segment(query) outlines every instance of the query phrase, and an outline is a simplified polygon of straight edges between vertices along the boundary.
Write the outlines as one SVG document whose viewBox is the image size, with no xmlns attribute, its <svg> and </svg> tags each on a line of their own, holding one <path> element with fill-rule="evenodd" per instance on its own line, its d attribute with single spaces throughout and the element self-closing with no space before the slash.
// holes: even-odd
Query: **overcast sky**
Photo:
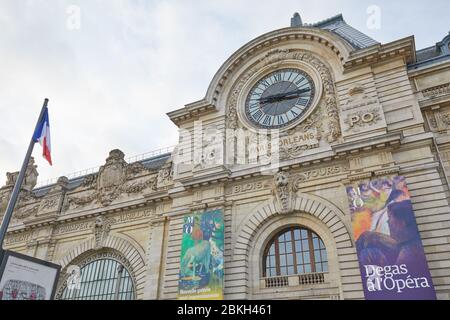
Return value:
<svg viewBox="0 0 450 320">
<path fill-rule="evenodd" d="M 53 167 L 49 167 L 40 156 L 41 147 L 36 145 L 34 155 L 37 161 L 40 182 L 84 169 L 102 165 L 109 151 L 115 148 L 121 149 L 128 157 L 175 144 L 177 140 L 177 129 L 168 118 L 166 113 L 203 98 L 210 81 L 223 62 L 236 50 L 250 40 L 266 32 L 288 26 L 293 12 L 299 11 L 305 23 L 312 23 L 342 13 L 347 23 L 383 43 L 415 34 L 417 49 L 433 45 L 444 38 L 450 30 L 449 18 L 450 4 L 449 0 L 417 1 L 356 1 L 258 0 L 254 1 L 208 0 L 153 1 L 149 0 L 0 0 L 0 185 L 4 185 L 6 172 L 17 171 L 20 167 L 44 98 L 50 98 Z M 381 10 L 381 29 L 367 28 L 369 5 L 377 5 Z M 79 29 L 76 18 L 78 8 L 80 13 Z"/>
</svg>

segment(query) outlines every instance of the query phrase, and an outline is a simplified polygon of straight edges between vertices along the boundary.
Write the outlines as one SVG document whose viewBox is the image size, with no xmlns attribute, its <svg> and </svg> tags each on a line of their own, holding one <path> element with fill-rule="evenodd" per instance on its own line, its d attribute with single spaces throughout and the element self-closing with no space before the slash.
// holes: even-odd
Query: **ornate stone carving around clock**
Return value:
<svg viewBox="0 0 450 320">
<path fill-rule="evenodd" d="M 254 79 L 256 74 L 261 73 L 261 70 L 267 70 L 266 75 L 269 75 L 276 71 L 286 70 L 286 68 L 293 68 L 298 67 L 302 74 L 306 73 L 307 77 L 318 78 L 309 80 L 307 82 L 314 80 L 314 84 L 316 97 L 309 96 L 309 93 L 304 93 L 311 98 L 317 98 L 312 103 L 311 108 L 300 117 L 293 119 L 291 127 L 286 127 L 286 130 L 292 130 L 298 127 L 307 127 L 318 130 L 317 138 L 325 138 L 328 143 L 333 143 L 340 137 L 341 133 L 339 122 L 339 114 L 337 106 L 335 90 L 333 79 L 328 67 L 318 58 L 309 52 L 294 50 L 284 50 L 276 49 L 269 52 L 262 58 L 249 68 L 236 82 L 230 93 L 227 104 L 227 127 L 231 129 L 242 128 L 249 125 L 249 121 L 246 122 L 241 115 L 241 110 L 245 105 L 243 96 L 246 96 L 257 81 Z M 275 99 L 280 98 L 279 96 L 269 92 L 267 97 Z M 293 89 L 292 94 L 303 94 Z M 309 101 L 305 103 L 308 105 Z"/>
</svg>

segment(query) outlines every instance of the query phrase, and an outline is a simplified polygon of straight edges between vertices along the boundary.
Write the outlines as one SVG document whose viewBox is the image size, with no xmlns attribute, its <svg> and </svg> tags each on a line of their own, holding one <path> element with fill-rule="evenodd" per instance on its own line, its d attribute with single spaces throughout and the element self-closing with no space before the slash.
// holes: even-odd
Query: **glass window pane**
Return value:
<svg viewBox="0 0 450 320">
<path fill-rule="evenodd" d="M 271 260 L 270 266 L 272 267 L 276 266 L 276 260 L 275 256 L 270 256 L 270 262 Z"/>
<path fill-rule="evenodd" d="M 310 256 L 309 252 L 304 252 L 303 254 L 303 258 L 305 262 L 306 263 L 310 263 Z"/>
<path fill-rule="evenodd" d="M 269 253 L 271 255 L 275 255 L 275 244 L 272 244 L 270 248 Z"/>
<path fill-rule="evenodd" d="M 288 275 L 294 275 L 295 274 L 294 267 L 292 266 L 290 267 L 288 267 Z"/>
<path fill-rule="evenodd" d="M 284 242 L 285 236 L 284 238 L 284 234 L 281 234 L 278 239 L 279 242 Z"/>
<path fill-rule="evenodd" d="M 302 249 L 303 251 L 307 251 L 308 250 L 309 252 L 309 241 L 307 240 L 302 240 Z"/>
<path fill-rule="evenodd" d="M 295 229 L 294 232 L 294 238 L 295 240 L 299 240 L 300 238 L 300 231 L 299 229 Z"/>
<path fill-rule="evenodd" d="M 289 240 L 289 242 L 286 242 L 286 253 L 291 253 L 292 251 L 292 244 Z"/>
<path fill-rule="evenodd" d="M 288 265 L 292 265 L 294 264 L 293 260 L 293 256 L 294 255 L 290 254 L 288 255 L 287 256 L 287 263 Z"/>
<path fill-rule="evenodd" d="M 302 239 L 307 239 L 308 235 L 307 237 L 307 231 L 304 229 L 302 229 L 301 232 Z"/>
<path fill-rule="evenodd" d="M 280 258 L 280 266 L 286 266 L 286 257 L 285 255 L 281 255 Z"/>
<path fill-rule="evenodd" d="M 311 273 L 311 265 L 310 264 L 306 264 L 304 267 L 305 274 L 306 273 Z"/>
<path fill-rule="evenodd" d="M 286 233 L 285 234 L 285 240 L 287 241 L 291 241 L 291 231 L 290 231 Z"/>
<path fill-rule="evenodd" d="M 301 252 L 302 250 L 302 248 L 301 241 L 295 241 L 296 252 Z"/>
<path fill-rule="evenodd" d="M 321 271 L 322 273 L 322 266 L 319 262 L 317 265 L 316 263 L 316 272 L 320 273 Z"/>
<path fill-rule="evenodd" d="M 320 248 L 319 243 L 319 241 L 316 237 L 315 239 L 314 237 L 313 242 L 314 249 L 318 249 Z"/>
<path fill-rule="evenodd" d="M 321 255 L 319 250 L 315 250 L 314 253 L 315 262 L 321 262 Z"/>
<path fill-rule="evenodd" d="M 326 250 L 322 250 L 321 254 L 322 260 L 323 261 L 328 261 L 327 257 L 327 253 Z"/>
<path fill-rule="evenodd" d="M 284 254 L 285 252 L 285 243 L 279 243 L 279 254 Z"/>
</svg>

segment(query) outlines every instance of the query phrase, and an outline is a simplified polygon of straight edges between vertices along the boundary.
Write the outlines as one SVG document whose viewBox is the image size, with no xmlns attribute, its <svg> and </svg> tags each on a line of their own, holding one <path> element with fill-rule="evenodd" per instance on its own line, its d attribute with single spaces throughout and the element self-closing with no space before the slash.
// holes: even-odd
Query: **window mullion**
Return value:
<svg viewBox="0 0 450 320">
<path fill-rule="evenodd" d="M 275 250 L 276 268 L 276 272 L 277 276 L 280 276 L 281 274 L 280 261 L 279 250 L 278 235 L 277 235 L 274 242 L 275 244 Z"/>
<path fill-rule="evenodd" d="M 294 267 L 294 273 L 297 274 L 298 274 L 297 265 L 297 256 L 295 242 L 295 236 L 294 234 L 295 228 L 292 228 L 291 231 L 291 237 L 292 251 Z"/>
<path fill-rule="evenodd" d="M 312 273 L 314 273 L 316 272 L 315 259 L 314 249 L 313 245 L 312 234 L 310 230 L 308 230 L 308 241 L 310 252 L 310 257 L 311 269 Z"/>
</svg>

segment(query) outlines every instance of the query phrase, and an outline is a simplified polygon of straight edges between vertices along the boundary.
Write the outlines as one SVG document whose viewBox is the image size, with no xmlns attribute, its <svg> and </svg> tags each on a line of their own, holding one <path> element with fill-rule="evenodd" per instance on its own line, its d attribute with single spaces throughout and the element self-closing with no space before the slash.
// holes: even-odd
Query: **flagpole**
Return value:
<svg viewBox="0 0 450 320">
<path fill-rule="evenodd" d="M 43 105 L 31 139 L 21 170 L 17 179 L 8 204 L 1 226 L 0 231 L 0 251 L 3 251 L 3 243 L 6 236 L 7 230 L 16 204 L 25 175 L 34 146 L 35 142 L 33 139 L 34 132 L 36 131 L 38 126 L 40 123 L 48 104 L 49 100 L 46 98 Z"/>
</svg>

